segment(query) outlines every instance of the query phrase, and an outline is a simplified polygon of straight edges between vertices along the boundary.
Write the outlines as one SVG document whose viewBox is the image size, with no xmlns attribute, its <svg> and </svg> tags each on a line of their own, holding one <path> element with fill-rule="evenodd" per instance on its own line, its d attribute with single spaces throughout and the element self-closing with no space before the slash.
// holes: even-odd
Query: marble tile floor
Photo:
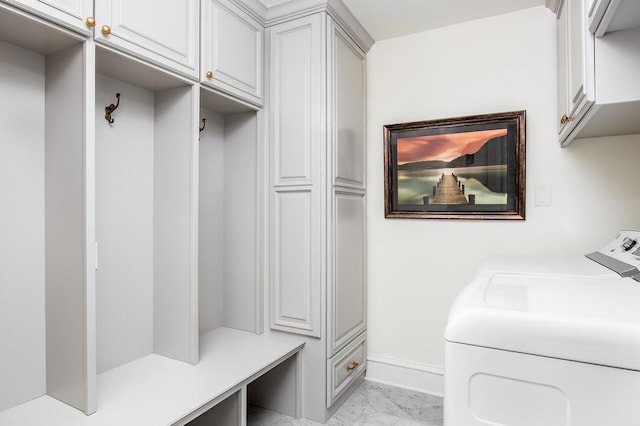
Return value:
<svg viewBox="0 0 640 426">
<path fill-rule="evenodd" d="M 443 401 L 441 397 L 434 396 L 365 380 L 347 400 L 326 425 L 333 426 L 443 426 Z M 248 411 L 247 420 L 248 426 L 317 426 L 322 424 L 306 419 L 296 419 L 256 407 L 250 406 Z"/>
</svg>

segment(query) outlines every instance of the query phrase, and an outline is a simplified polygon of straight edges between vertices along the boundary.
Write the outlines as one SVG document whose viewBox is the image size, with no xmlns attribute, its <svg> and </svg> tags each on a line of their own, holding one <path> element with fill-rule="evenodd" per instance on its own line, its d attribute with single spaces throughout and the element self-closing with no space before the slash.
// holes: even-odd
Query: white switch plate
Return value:
<svg viewBox="0 0 640 426">
<path fill-rule="evenodd" d="M 535 206 L 551 206 L 551 195 L 550 184 L 535 184 Z"/>
</svg>

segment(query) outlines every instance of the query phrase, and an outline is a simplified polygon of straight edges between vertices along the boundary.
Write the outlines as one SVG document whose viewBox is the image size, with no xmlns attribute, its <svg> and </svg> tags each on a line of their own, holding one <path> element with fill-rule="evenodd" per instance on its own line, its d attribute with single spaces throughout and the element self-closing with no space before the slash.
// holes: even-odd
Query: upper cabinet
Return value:
<svg viewBox="0 0 640 426">
<path fill-rule="evenodd" d="M 197 81 L 226 96 L 247 102 L 255 107 L 263 107 L 264 24 L 254 10 L 244 6 L 242 2 L 231 0 L 140 0 L 136 1 L 120 0 L 103 0 L 94 2 L 90 0 L 1 0 L 6 3 L 66 27 L 87 37 L 93 37 L 99 44 L 125 53 L 136 59 L 142 59 L 152 64 Z"/>
<path fill-rule="evenodd" d="M 50 19 L 63 26 L 80 32 L 85 34 L 90 35 L 95 22 L 93 19 L 93 0 L 5 0 L 8 3 L 29 11 L 36 15 Z"/>
<path fill-rule="evenodd" d="M 640 26 L 640 3 L 636 0 L 588 0 L 588 20 L 589 30 L 594 33 L 598 38 L 610 32 L 633 28 Z"/>
<path fill-rule="evenodd" d="M 116 48 L 187 76 L 197 78 L 198 71 L 199 15 L 199 7 L 198 0 L 139 0 L 135 1 L 115 0 L 102 0 L 95 3 L 95 18 L 97 23 L 95 34 L 96 41 Z"/>
<path fill-rule="evenodd" d="M 561 139 L 565 139 L 572 130 L 576 122 L 582 117 L 594 103 L 595 92 L 592 72 L 594 60 L 593 38 L 586 29 L 585 10 L 586 4 L 585 0 L 566 0 L 559 11 L 557 24 L 558 44 L 558 112 L 561 116 L 558 122 L 559 126 L 559 132 Z"/>
<path fill-rule="evenodd" d="M 201 19 L 201 43 L 202 47 L 200 77 L 201 83 L 238 97 L 258 106 L 262 106 L 263 80 L 263 36 L 264 30 L 261 24 L 228 0 L 202 0 Z"/>
<path fill-rule="evenodd" d="M 640 133 L 640 121 L 636 119 L 640 114 L 640 81 L 636 77 L 640 72 L 640 19 L 633 25 L 629 22 L 616 31 L 610 31 L 614 18 L 606 18 L 610 25 L 602 27 L 608 12 L 618 16 L 622 10 L 630 9 L 628 17 L 634 16 L 630 10 L 639 9 L 640 1 L 562 0 L 557 2 L 548 1 L 547 5 L 557 13 L 558 81 L 558 131 L 561 144 L 566 146 L 575 138 L 609 136 Z M 592 33 L 594 18 L 599 22 L 596 34 Z M 603 37 L 596 37 L 597 32 L 602 32 Z M 605 12 L 597 12 L 604 7 Z"/>
</svg>

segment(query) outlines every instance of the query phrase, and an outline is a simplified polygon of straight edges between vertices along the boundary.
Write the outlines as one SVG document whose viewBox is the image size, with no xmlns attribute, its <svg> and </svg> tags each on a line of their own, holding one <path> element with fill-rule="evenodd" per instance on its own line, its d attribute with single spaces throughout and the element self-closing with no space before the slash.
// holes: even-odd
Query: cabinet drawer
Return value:
<svg viewBox="0 0 640 426">
<path fill-rule="evenodd" d="M 366 369 L 366 358 L 367 354 L 366 347 L 366 331 L 355 339 L 333 357 L 327 360 L 327 408 L 332 406 L 333 404 L 341 395 Z"/>
</svg>

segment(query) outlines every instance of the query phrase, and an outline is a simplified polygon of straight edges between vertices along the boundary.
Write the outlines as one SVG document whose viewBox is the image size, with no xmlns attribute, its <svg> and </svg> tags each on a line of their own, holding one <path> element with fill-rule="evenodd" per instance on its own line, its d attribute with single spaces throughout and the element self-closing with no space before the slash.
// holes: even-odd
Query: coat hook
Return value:
<svg viewBox="0 0 640 426">
<path fill-rule="evenodd" d="M 202 125 L 199 129 L 199 130 L 201 133 L 204 129 L 206 124 L 206 120 L 204 117 L 202 120 Z"/>
<path fill-rule="evenodd" d="M 116 93 L 117 102 L 114 106 L 114 104 L 110 104 L 109 106 L 105 107 L 105 118 L 110 124 L 114 124 L 114 120 L 111 116 L 112 113 L 118 108 L 120 100 L 120 93 Z"/>
</svg>

